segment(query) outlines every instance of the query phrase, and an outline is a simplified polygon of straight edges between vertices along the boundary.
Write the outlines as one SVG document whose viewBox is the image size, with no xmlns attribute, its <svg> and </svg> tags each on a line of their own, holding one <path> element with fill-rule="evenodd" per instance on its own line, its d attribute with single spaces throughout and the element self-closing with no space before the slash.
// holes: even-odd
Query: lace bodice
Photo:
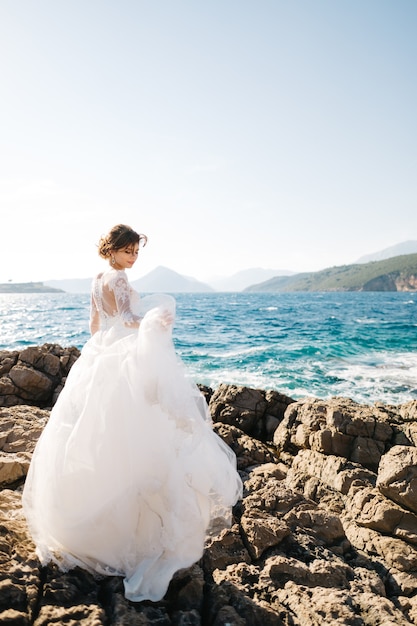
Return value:
<svg viewBox="0 0 417 626">
<path fill-rule="evenodd" d="M 112 269 L 98 275 L 93 282 L 91 298 L 90 321 L 90 330 L 92 335 L 99 330 L 104 330 L 117 323 L 122 323 L 125 327 L 132 328 L 138 327 L 141 318 L 133 313 L 132 306 L 133 291 L 129 284 L 125 271 Z"/>
</svg>

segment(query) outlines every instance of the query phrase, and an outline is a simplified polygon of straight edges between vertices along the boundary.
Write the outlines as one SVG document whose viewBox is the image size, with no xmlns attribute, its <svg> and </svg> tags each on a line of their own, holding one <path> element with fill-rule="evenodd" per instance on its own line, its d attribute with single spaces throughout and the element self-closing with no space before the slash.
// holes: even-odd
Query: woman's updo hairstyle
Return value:
<svg viewBox="0 0 417 626">
<path fill-rule="evenodd" d="M 117 250 L 121 249 L 133 244 L 137 244 L 145 246 L 147 242 L 147 238 L 146 235 L 138 233 L 128 226 L 123 224 L 115 225 L 106 236 L 102 236 L 98 245 L 98 252 L 101 257 L 105 259 L 109 258 L 111 256 L 111 252 Z"/>
</svg>

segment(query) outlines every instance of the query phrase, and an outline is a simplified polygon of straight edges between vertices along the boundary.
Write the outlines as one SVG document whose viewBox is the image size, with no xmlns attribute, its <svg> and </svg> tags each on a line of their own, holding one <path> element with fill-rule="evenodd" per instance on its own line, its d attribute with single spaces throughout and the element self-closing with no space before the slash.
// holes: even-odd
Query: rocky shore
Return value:
<svg viewBox="0 0 417 626">
<path fill-rule="evenodd" d="M 55 566 L 40 567 L 21 509 L 21 491 L 35 444 L 79 351 L 49 344 L 16 352 L 0 352 L 0 624 L 42 626 L 50 624 L 105 626 L 155 625 L 204 626 L 282 625 L 289 626 L 342 625 L 357 626 L 401 626 L 417 623 L 417 401 L 397 406 L 358 404 L 346 398 L 294 400 L 277 392 L 221 384 L 216 390 L 203 388 L 217 431 L 236 453 L 245 488 L 243 499 L 235 506 L 233 526 L 208 542 L 202 561 L 176 574 L 162 602 L 131 603 L 124 598 L 121 578 L 97 579 L 79 568 L 63 575 Z"/>
</svg>

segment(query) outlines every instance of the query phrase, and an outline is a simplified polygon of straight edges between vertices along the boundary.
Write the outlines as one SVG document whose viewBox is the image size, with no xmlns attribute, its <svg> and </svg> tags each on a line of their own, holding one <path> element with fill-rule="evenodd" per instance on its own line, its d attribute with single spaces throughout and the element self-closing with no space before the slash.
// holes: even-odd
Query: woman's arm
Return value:
<svg viewBox="0 0 417 626">
<path fill-rule="evenodd" d="M 89 326 L 91 335 L 93 335 L 98 331 L 100 326 L 99 313 L 94 299 L 92 295 L 91 297 L 90 308 L 90 315 Z"/>
</svg>

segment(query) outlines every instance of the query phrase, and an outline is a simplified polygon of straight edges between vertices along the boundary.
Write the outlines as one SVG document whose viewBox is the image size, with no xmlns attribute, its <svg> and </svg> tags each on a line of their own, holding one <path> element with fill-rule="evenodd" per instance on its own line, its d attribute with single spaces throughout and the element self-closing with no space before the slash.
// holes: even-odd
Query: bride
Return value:
<svg viewBox="0 0 417 626">
<path fill-rule="evenodd" d="M 175 314 L 175 300 L 168 295 L 140 297 L 129 285 L 125 270 L 131 268 L 137 259 L 140 245 L 146 245 L 147 238 L 124 225 L 116 225 L 99 243 L 99 255 L 109 261 L 109 268 L 93 280 L 90 323 L 91 336 L 72 368 L 34 452 L 23 493 L 23 507 L 42 565 L 52 560 L 64 571 L 79 566 L 102 575 L 124 576 L 125 596 L 132 601 L 161 600 L 175 571 L 192 565 L 202 557 L 206 536 L 230 525 L 232 507 L 242 495 L 242 488 L 234 453 L 213 431 L 207 405 L 197 386 L 190 381 L 172 343 L 172 325 Z"/>
</svg>

